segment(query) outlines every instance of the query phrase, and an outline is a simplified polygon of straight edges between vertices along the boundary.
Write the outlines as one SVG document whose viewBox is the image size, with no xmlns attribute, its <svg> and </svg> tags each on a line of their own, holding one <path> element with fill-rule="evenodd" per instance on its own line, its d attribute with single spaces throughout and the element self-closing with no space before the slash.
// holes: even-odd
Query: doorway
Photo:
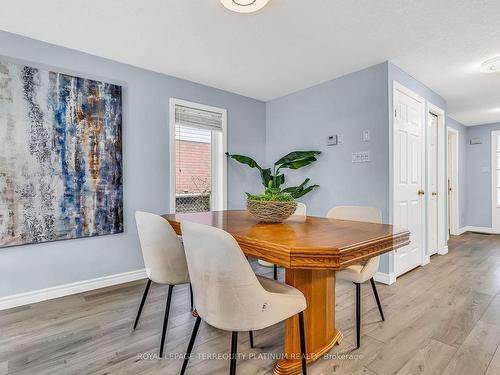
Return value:
<svg viewBox="0 0 500 375">
<path fill-rule="evenodd" d="M 427 246 L 428 244 L 427 251 L 430 257 L 438 252 L 438 191 L 437 185 L 438 179 L 438 144 L 437 140 L 438 136 L 438 117 L 435 113 L 429 112 L 428 115 L 427 138 L 428 139 L 427 162 L 428 167 L 427 172 L 428 191 L 427 200 Z"/>
<path fill-rule="evenodd" d="M 492 233 L 500 233 L 500 131 L 491 131 L 491 160 L 492 192 L 491 196 L 492 200 Z"/>
<path fill-rule="evenodd" d="M 444 110 L 430 103 L 427 103 L 427 177 L 426 211 L 427 223 L 427 253 L 425 257 L 425 262 L 429 261 L 430 256 L 438 253 L 442 254 L 446 253 L 446 243 L 447 239 L 446 226 L 446 165 L 445 114 Z"/>
<path fill-rule="evenodd" d="M 458 182 L 459 164 L 459 155 L 458 151 L 459 145 L 459 131 L 449 127 L 447 129 L 447 175 L 448 219 L 449 225 L 448 234 L 455 235 L 460 235 L 459 212 L 459 186 Z"/>
</svg>

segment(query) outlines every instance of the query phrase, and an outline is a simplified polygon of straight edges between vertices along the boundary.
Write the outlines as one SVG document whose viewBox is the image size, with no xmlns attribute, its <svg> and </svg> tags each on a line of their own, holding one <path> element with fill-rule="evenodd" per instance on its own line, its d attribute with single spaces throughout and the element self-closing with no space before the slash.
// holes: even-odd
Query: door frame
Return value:
<svg viewBox="0 0 500 375">
<path fill-rule="evenodd" d="M 446 209 L 447 199 L 439 199 L 439 197 L 447 197 L 446 174 L 446 148 L 447 138 L 446 127 L 445 110 L 430 102 L 426 101 L 426 132 L 425 136 L 426 142 L 426 159 L 429 150 L 428 121 L 429 113 L 438 116 L 438 127 L 437 131 L 438 135 L 437 141 L 438 155 L 437 161 L 438 165 L 437 169 L 438 217 L 437 223 L 438 225 L 438 235 L 437 239 L 438 245 L 437 253 L 443 255 L 448 252 L 447 245 Z M 430 197 L 431 192 L 427 183 L 426 185 L 428 193 L 426 199 L 426 206 L 429 207 Z M 426 176 L 428 176 L 429 169 L 428 160 L 426 161 Z M 426 255 L 430 260 L 430 256 L 428 255 L 429 247 L 427 242 L 426 251 Z M 426 227 L 428 222 L 428 216 L 426 216 Z"/>
<path fill-rule="evenodd" d="M 170 158 L 169 163 L 169 209 L 170 213 L 175 213 L 175 209 L 176 169 L 175 116 L 175 106 L 180 105 L 212 112 L 218 112 L 222 114 L 222 138 L 220 147 L 223 155 L 217 163 L 214 159 L 214 137 L 212 134 L 212 169 L 218 174 L 222 168 L 222 176 L 220 180 L 215 183 L 212 178 L 211 185 L 219 187 L 222 185 L 219 195 L 217 199 L 223 211 L 227 209 L 227 159 L 225 156 L 227 149 L 227 110 L 225 109 L 198 103 L 171 97 L 169 101 L 169 154 Z"/>
<path fill-rule="evenodd" d="M 420 103 L 420 109 L 422 121 L 421 163 L 421 174 L 422 178 L 421 185 L 422 190 L 426 185 L 426 126 L 427 122 L 426 115 L 426 102 L 424 98 L 406 87 L 397 81 L 393 80 L 393 85 L 392 92 L 393 96 L 392 105 L 392 119 L 393 123 L 391 132 L 392 142 L 391 146 L 392 150 L 391 154 L 392 176 L 391 189 L 392 187 L 392 197 L 391 201 L 392 207 L 391 211 L 392 219 L 393 220 L 395 216 L 395 210 L 397 205 L 395 192 L 396 188 L 397 172 L 395 168 L 396 151 L 394 144 L 396 137 L 394 124 L 396 120 L 397 96 L 397 91 L 398 91 L 412 98 Z M 421 265 L 424 265 L 428 263 L 427 251 L 426 228 L 426 199 L 424 199 L 421 210 L 422 225 L 421 226 L 421 238 L 420 238 L 422 246 L 421 257 Z M 398 277 L 397 272 L 397 251 L 395 249 L 393 259 L 393 270 L 396 277 Z"/>
<path fill-rule="evenodd" d="M 452 215 L 451 219 L 449 223 L 450 234 L 455 235 L 460 235 L 460 227 L 459 220 L 460 216 L 459 195 L 460 194 L 459 189 L 458 177 L 459 171 L 459 138 L 460 134 L 458 130 L 448 126 L 447 129 L 447 139 L 450 134 L 454 135 L 452 144 L 454 157 L 452 168 L 452 177 L 453 179 L 452 184 L 454 191 L 452 198 L 449 203 L 453 206 L 451 211 Z M 449 162 L 449 153 L 447 153 L 447 166 Z M 445 180 L 448 181 L 448 178 Z"/>
<path fill-rule="evenodd" d="M 497 203 L 497 189 L 496 185 L 497 165 L 496 149 L 497 149 L 496 135 L 500 135 L 500 130 L 491 130 L 491 147 L 490 151 L 491 157 L 491 221 L 492 233 L 500 233 L 500 220 L 497 216 L 496 211 L 500 210 L 500 206 Z"/>
</svg>

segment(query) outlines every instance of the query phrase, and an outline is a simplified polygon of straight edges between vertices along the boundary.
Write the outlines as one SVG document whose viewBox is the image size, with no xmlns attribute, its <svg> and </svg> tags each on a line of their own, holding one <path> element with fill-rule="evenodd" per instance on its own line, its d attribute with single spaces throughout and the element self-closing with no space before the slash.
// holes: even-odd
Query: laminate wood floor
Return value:
<svg viewBox="0 0 500 375">
<path fill-rule="evenodd" d="M 434 374 L 500 375 L 500 236 L 467 233 L 451 239 L 448 256 L 432 256 L 431 263 L 406 274 L 391 286 L 377 284 L 387 320 L 381 323 L 369 283 L 362 286 L 362 345 L 360 350 L 354 349 L 354 285 L 341 281 L 337 282 L 337 326 L 345 335 L 344 341 L 330 352 L 329 356 L 309 366 L 309 374 Z M 182 363 L 178 356 L 185 351 L 194 322 L 189 310 L 189 292 L 186 286 L 175 287 L 165 350 L 168 359 L 157 359 L 167 287 L 153 284 L 136 332 L 131 329 L 145 283 L 141 281 L 71 296 L 0 312 L 0 374 L 178 374 Z M 284 325 L 255 332 L 255 349 L 249 349 L 248 335 L 240 333 L 238 374 L 271 374 L 275 356 L 280 354 L 283 342 Z M 230 351 L 230 334 L 215 329 L 202 323 L 187 374 L 226 374 L 229 363 L 222 357 Z M 254 261 L 255 272 L 271 276 L 272 269 L 261 267 Z"/>
</svg>

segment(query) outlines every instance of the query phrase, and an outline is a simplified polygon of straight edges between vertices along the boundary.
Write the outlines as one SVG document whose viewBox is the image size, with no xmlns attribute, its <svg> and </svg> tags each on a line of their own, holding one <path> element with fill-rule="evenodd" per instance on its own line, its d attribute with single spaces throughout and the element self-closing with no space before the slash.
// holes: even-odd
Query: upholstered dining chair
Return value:
<svg viewBox="0 0 500 375">
<path fill-rule="evenodd" d="M 360 264 L 352 265 L 336 273 L 337 278 L 353 282 L 356 287 L 356 338 L 357 348 L 360 348 L 361 314 L 361 284 L 369 280 L 371 284 L 372 288 L 382 321 L 385 320 L 382 308 L 376 287 L 375 282 L 373 278 L 378 269 L 380 257 L 379 255 L 368 260 L 364 265 Z M 380 209 L 376 207 L 350 206 L 339 206 L 333 208 L 327 213 L 327 217 L 343 220 L 361 221 L 375 223 L 382 223 L 382 214 Z"/>
<path fill-rule="evenodd" d="M 169 223 L 160 216 L 150 213 L 137 211 L 135 214 L 137 228 L 148 281 L 142 298 L 134 324 L 133 329 L 136 329 L 141 314 L 152 282 L 163 284 L 169 285 L 162 331 L 160 347 L 160 357 L 163 357 L 163 351 L 173 290 L 176 285 L 189 283 L 189 275 L 183 245 L 181 241 Z M 192 291 L 190 288 L 191 294 L 191 311 L 193 308 L 193 302 Z"/>
<path fill-rule="evenodd" d="M 302 372 L 306 375 L 306 354 L 303 313 L 306 307 L 305 296 L 299 291 L 292 287 L 267 278 L 256 276 L 236 240 L 228 233 L 220 229 L 183 220 L 181 226 L 188 267 L 198 314 L 181 371 L 181 375 L 185 373 L 195 341 L 201 320 L 218 329 L 232 332 L 230 371 L 230 375 L 236 374 L 237 348 L 238 332 L 250 332 L 271 326 L 298 314 L 302 361 Z"/>
<path fill-rule="evenodd" d="M 307 215 L 307 207 L 304 203 L 298 202 L 297 203 L 297 207 L 295 212 L 294 213 L 291 218 L 304 217 L 308 216 Z M 259 264 L 266 267 L 273 267 L 273 276 L 274 280 L 278 280 L 278 267 L 277 265 L 263 260 L 258 260 Z"/>
</svg>

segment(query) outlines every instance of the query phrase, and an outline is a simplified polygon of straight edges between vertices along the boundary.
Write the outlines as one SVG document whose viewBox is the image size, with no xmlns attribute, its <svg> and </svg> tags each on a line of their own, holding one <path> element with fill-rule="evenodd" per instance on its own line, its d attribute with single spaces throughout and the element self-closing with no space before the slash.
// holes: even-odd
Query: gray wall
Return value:
<svg viewBox="0 0 500 375">
<path fill-rule="evenodd" d="M 458 159 L 459 169 L 458 174 L 459 196 L 459 227 L 462 228 L 467 225 L 467 158 L 467 146 L 468 142 L 467 133 L 467 127 L 451 118 L 447 116 L 446 121 L 446 125 L 458 131 L 459 142 Z"/>
<path fill-rule="evenodd" d="M 383 63 L 286 96 L 267 103 L 267 128 L 266 151 L 268 164 L 272 163 L 280 157 L 293 150 L 319 150 L 323 152 L 316 164 L 298 171 L 287 171 L 286 175 L 290 184 L 300 183 L 306 177 L 310 177 L 312 182 L 320 185 L 319 189 L 305 196 L 302 200 L 308 207 L 308 214 L 324 216 L 331 207 L 338 205 L 360 204 L 376 206 L 382 208 L 384 220 L 388 221 L 388 190 L 389 186 L 388 167 L 389 150 L 387 99 L 387 65 Z M 356 151 L 370 151 L 371 162 L 352 164 L 351 153 Z M 326 137 L 333 134 L 343 134 L 344 145 L 326 146 Z M 362 132 L 369 129 L 372 137 L 369 142 L 362 142 Z"/>
<path fill-rule="evenodd" d="M 312 182 L 320 184 L 320 188 L 303 199 L 312 215 L 324 216 L 329 208 L 336 205 L 372 205 L 382 208 L 384 222 L 391 222 L 392 196 L 392 161 L 390 157 L 392 134 L 392 99 L 393 81 L 397 81 L 439 107 L 446 111 L 446 101 L 440 96 L 390 62 L 386 62 L 292 94 L 267 103 L 267 128 L 266 151 L 268 165 L 287 152 L 297 149 L 317 149 L 323 152 L 317 164 L 306 169 L 288 173 L 291 183 L 301 182 L 305 177 L 311 177 Z M 370 151 L 371 162 L 367 163 L 353 164 L 351 160 L 351 154 L 356 151 Z M 386 254 L 381 259 L 380 272 L 390 273 L 394 271 L 392 254 Z M 332 134 L 344 134 L 344 144 L 330 147 L 325 146 L 326 137 Z M 362 142 L 362 130 L 370 130 L 371 138 L 369 142 Z"/>
<path fill-rule="evenodd" d="M 323 152 L 316 165 L 303 170 L 288 173 L 291 182 L 298 182 L 309 176 L 312 182 L 320 184 L 320 188 L 302 199 L 308 206 L 308 213 L 324 217 L 330 207 L 341 205 L 365 205 L 376 206 L 382 209 L 384 222 L 390 222 L 390 210 L 389 193 L 390 189 L 389 160 L 389 120 L 388 63 L 382 63 L 272 101 L 267 104 L 267 133 L 266 146 L 268 163 L 272 162 L 282 155 L 292 150 L 301 149 L 316 149 Z M 370 162 L 352 164 L 352 152 L 370 151 Z M 326 136 L 341 133 L 344 138 L 344 145 L 325 146 Z M 380 271 L 388 273 L 390 269 L 390 255 L 386 254 L 382 257 Z M 370 142 L 363 142 L 362 137 L 363 130 L 369 130 L 371 137 Z"/>
<path fill-rule="evenodd" d="M 467 168 L 467 180 L 465 189 L 467 196 L 467 207 L 466 211 L 467 215 L 467 225 L 491 228 L 492 224 L 491 215 L 491 204 L 492 200 L 491 181 L 491 132 L 495 130 L 500 130 L 500 123 L 495 123 L 468 127 L 466 144 L 467 152 L 466 160 Z M 483 140 L 482 144 L 474 145 L 470 145 L 470 138 L 480 138 Z"/>
<path fill-rule="evenodd" d="M 90 78 L 98 78 L 120 83 L 124 86 L 123 148 L 124 152 L 124 200 L 125 230 L 123 234 L 0 249 L 0 297 L 13 294 L 139 269 L 144 267 L 138 244 L 133 216 L 134 211 L 140 209 L 165 214 L 169 209 L 169 180 L 168 103 L 170 96 L 228 109 L 228 150 L 253 156 L 263 159 L 265 152 L 265 103 L 252 99 L 119 63 L 8 33 L 0 32 L 0 56 L 17 59 L 35 66 L 49 68 Z M 256 189 L 259 185 L 257 179 L 240 166 L 228 163 L 228 207 L 239 208 L 244 207 L 244 191 Z"/>
</svg>

